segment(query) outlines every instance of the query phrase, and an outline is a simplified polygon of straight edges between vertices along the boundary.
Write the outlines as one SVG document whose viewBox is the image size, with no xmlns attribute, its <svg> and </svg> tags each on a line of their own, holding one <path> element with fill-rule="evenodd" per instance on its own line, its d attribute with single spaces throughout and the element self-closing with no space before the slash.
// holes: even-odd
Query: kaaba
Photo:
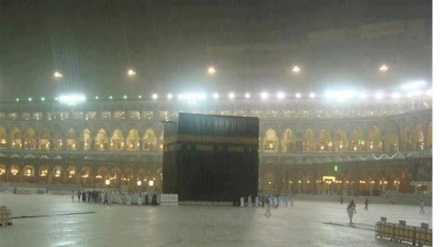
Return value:
<svg viewBox="0 0 440 247">
<path fill-rule="evenodd" d="M 163 194 L 178 194 L 179 201 L 233 201 L 242 196 L 246 197 L 250 195 L 255 196 L 258 191 L 258 170 L 259 158 L 258 154 L 259 138 L 259 119 L 255 117 L 243 117 L 185 113 L 180 113 L 176 116 L 164 121 L 164 138 L 162 184 Z"/>
</svg>

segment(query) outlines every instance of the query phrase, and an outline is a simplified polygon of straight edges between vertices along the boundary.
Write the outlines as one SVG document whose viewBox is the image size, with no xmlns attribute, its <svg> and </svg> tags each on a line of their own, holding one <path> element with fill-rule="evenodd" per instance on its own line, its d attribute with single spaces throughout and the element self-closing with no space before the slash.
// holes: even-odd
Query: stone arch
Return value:
<svg viewBox="0 0 440 247">
<path fill-rule="evenodd" d="M 119 129 L 115 129 L 112 135 L 110 142 L 110 150 L 115 151 L 120 151 L 124 150 L 124 148 L 125 144 L 123 135 L 121 130 Z"/>
<path fill-rule="evenodd" d="M 62 182 L 63 180 L 64 173 L 64 169 L 62 165 L 60 164 L 58 164 L 54 166 L 52 170 L 52 176 L 53 182 Z"/>
<path fill-rule="evenodd" d="M 142 149 L 148 151 L 152 151 L 156 150 L 157 143 L 157 139 L 155 133 L 155 132 L 152 128 L 148 128 L 145 133 L 142 140 Z"/>
<path fill-rule="evenodd" d="M 398 138 L 399 138 L 397 133 L 388 133 L 385 137 L 385 144 L 383 144 L 384 146 L 384 151 L 389 152 L 398 152 L 399 150 L 399 142 Z"/>
<path fill-rule="evenodd" d="M 285 153 L 287 152 L 288 153 L 293 152 L 296 148 L 295 133 L 292 129 L 288 128 L 283 132 L 281 144 L 281 151 Z"/>
<path fill-rule="evenodd" d="M 83 130 L 82 133 L 81 141 L 83 142 L 83 150 L 90 150 L 92 147 L 92 139 L 90 130 L 86 128 L 86 129 Z"/>
<path fill-rule="evenodd" d="M 39 139 L 39 149 L 42 150 L 50 150 L 51 146 L 51 137 L 49 132 L 47 128 L 45 128 L 40 132 Z"/>
<path fill-rule="evenodd" d="M 263 151 L 277 151 L 278 147 L 278 138 L 275 130 L 271 128 L 269 128 L 265 133 L 264 139 L 263 142 Z"/>
<path fill-rule="evenodd" d="M 414 138 L 416 146 L 416 149 L 421 150 L 423 150 L 425 145 L 425 134 L 424 136 L 422 125 L 419 123 L 418 123 L 415 125 Z"/>
<path fill-rule="evenodd" d="M 305 151 L 306 153 L 310 153 L 315 151 L 315 141 L 313 129 L 309 128 L 305 130 L 304 141 Z"/>
<path fill-rule="evenodd" d="M 40 165 L 42 166 L 40 167 L 38 172 L 40 177 L 45 178 L 47 178 L 50 170 L 50 166 L 47 164 L 42 164 L 44 165 Z"/>
<path fill-rule="evenodd" d="M 406 151 L 410 148 L 411 144 L 410 132 L 409 125 L 406 123 L 404 123 L 400 129 L 400 136 L 401 144 L 400 142 L 401 148 L 405 151 Z"/>
<path fill-rule="evenodd" d="M 129 167 L 125 168 L 126 169 L 121 170 L 121 186 L 127 187 L 124 189 L 128 189 L 132 185 L 134 177 L 134 172 L 133 168 Z"/>
<path fill-rule="evenodd" d="M 24 148 L 30 150 L 35 150 L 36 148 L 37 141 L 36 136 L 36 131 L 31 127 L 30 127 L 25 131 L 24 136 Z"/>
<path fill-rule="evenodd" d="M 55 150 L 63 150 L 63 138 L 62 131 L 59 125 L 55 125 L 54 128 L 52 138 L 52 149 Z"/>
<path fill-rule="evenodd" d="M 7 133 L 5 129 L 1 124 L 0 127 L 0 149 L 5 149 L 7 146 L 8 141 L 7 137 Z"/>
<path fill-rule="evenodd" d="M 11 141 L 12 141 L 11 145 L 12 149 L 21 149 L 23 144 L 22 142 L 23 138 L 22 134 L 19 128 L 15 126 L 12 128 L 11 135 Z"/>
<path fill-rule="evenodd" d="M 359 127 L 356 127 L 352 132 L 351 136 L 350 145 L 351 145 L 350 148 L 352 151 L 365 151 L 366 144 L 365 137 L 363 130 Z"/>
<path fill-rule="evenodd" d="M 373 126 L 370 130 L 368 136 L 368 145 L 367 149 L 372 152 L 375 152 L 382 151 L 383 147 L 382 140 L 382 136 L 381 131 L 378 126 Z"/>
<path fill-rule="evenodd" d="M 34 166 L 33 166 L 29 164 L 27 165 L 25 165 L 22 170 L 22 176 L 25 177 L 34 177 L 35 175 L 35 170 Z"/>
<path fill-rule="evenodd" d="M 266 170 L 263 175 L 262 178 L 262 183 L 260 188 L 264 191 L 262 192 L 265 193 L 275 194 L 277 189 L 276 186 L 276 174 L 271 170 Z"/>
<path fill-rule="evenodd" d="M 6 175 L 7 171 L 7 169 L 6 165 L 0 163 L 0 176 Z"/>
<path fill-rule="evenodd" d="M 128 132 L 128 134 L 126 140 L 126 150 L 130 151 L 134 151 L 139 149 L 139 137 L 138 130 L 134 128 Z"/>
<path fill-rule="evenodd" d="M 77 150 L 78 148 L 77 141 L 77 137 L 75 132 L 74 129 L 71 128 L 67 131 L 66 136 L 66 149 L 69 150 Z"/>
<path fill-rule="evenodd" d="M 349 142 L 348 141 L 347 131 L 346 131 L 342 129 L 337 129 L 334 136 L 334 141 L 333 146 L 334 144 L 334 150 L 338 152 L 347 152 L 349 148 L 348 145 Z"/>
<path fill-rule="evenodd" d="M 427 128 L 426 143 L 426 147 L 430 149 L 432 149 L 432 122 L 429 122 Z"/>
<path fill-rule="evenodd" d="M 80 182 L 83 187 L 90 187 L 91 185 L 93 173 L 93 169 L 92 168 L 88 166 L 85 166 L 81 168 L 80 175 Z"/>
<path fill-rule="evenodd" d="M 109 174 L 109 178 L 111 182 L 111 185 L 116 187 L 120 187 L 121 178 L 122 174 L 121 169 L 118 167 L 114 167 L 110 170 Z"/>
<path fill-rule="evenodd" d="M 67 179 L 69 180 L 66 180 L 70 183 L 76 183 L 77 174 L 78 170 L 77 172 L 77 167 L 73 165 L 69 165 L 66 170 L 66 174 L 68 175 Z"/>
<path fill-rule="evenodd" d="M 103 151 L 107 150 L 108 141 L 108 137 L 106 131 L 102 128 L 100 129 L 99 129 L 96 135 L 95 140 L 95 150 Z"/>
<path fill-rule="evenodd" d="M 20 175 L 19 177 L 21 171 L 20 166 L 18 163 L 14 162 L 11 166 L 10 164 L 9 173 L 10 174 L 9 181 L 12 182 L 19 182 L 20 178 L 19 180 Z"/>
<path fill-rule="evenodd" d="M 319 150 L 322 151 L 332 151 L 333 149 L 333 144 L 330 130 L 326 128 L 322 128 L 319 135 Z"/>
<path fill-rule="evenodd" d="M 109 179 L 109 172 L 106 166 L 102 165 L 103 166 L 98 167 L 97 171 L 96 169 L 95 184 L 102 186 L 100 187 L 104 187 L 106 186 L 105 181 L 107 179 Z"/>
</svg>

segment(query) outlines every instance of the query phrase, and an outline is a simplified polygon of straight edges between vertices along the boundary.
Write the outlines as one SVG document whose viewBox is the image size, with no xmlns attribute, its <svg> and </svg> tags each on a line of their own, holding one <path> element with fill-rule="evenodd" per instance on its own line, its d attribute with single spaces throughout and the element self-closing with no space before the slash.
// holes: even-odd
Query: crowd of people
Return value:
<svg viewBox="0 0 440 247">
<path fill-rule="evenodd" d="M 123 191 L 101 190 L 80 190 L 76 191 L 72 190 L 71 198 L 72 202 L 79 201 L 77 202 L 98 203 L 102 203 L 105 205 L 117 204 L 126 205 L 155 205 L 159 205 L 158 194 L 153 194 L 151 198 L 147 192 L 135 193 Z"/>
</svg>

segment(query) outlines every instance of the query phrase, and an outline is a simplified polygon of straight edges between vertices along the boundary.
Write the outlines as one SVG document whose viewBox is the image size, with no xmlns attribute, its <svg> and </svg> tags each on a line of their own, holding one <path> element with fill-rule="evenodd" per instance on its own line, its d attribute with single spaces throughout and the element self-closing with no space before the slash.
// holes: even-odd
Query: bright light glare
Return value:
<svg viewBox="0 0 440 247">
<path fill-rule="evenodd" d="M 54 74 L 54 77 L 57 78 L 62 78 L 63 76 L 60 72 L 56 71 Z"/>
<path fill-rule="evenodd" d="M 339 91 L 328 91 L 324 94 L 327 99 L 341 101 L 345 101 L 354 97 L 356 93 L 352 90 L 343 90 Z"/>
<path fill-rule="evenodd" d="M 173 100 L 173 96 L 170 92 L 167 96 L 167 99 L 171 100 L 172 98 Z"/>
<path fill-rule="evenodd" d="M 127 99 L 127 95 L 124 95 L 123 98 L 126 99 Z"/>
<path fill-rule="evenodd" d="M 269 96 L 267 92 L 262 92 L 261 95 L 262 100 L 263 99 L 267 99 Z"/>
<path fill-rule="evenodd" d="M 422 88 L 423 87 L 427 84 L 426 83 L 425 81 L 414 81 L 416 82 L 407 83 L 401 86 L 401 89 L 405 91 L 408 91 Z"/>
<path fill-rule="evenodd" d="M 384 94 L 382 92 L 378 92 L 375 94 L 375 98 L 378 99 L 383 99 L 384 98 Z"/>
<path fill-rule="evenodd" d="M 208 73 L 209 74 L 211 75 L 215 74 L 216 71 L 214 67 L 212 66 L 210 66 L 207 71 Z"/>
<path fill-rule="evenodd" d="M 295 97 L 299 99 L 300 97 L 301 99 L 301 93 L 297 93 L 296 92 Z"/>
<path fill-rule="evenodd" d="M 421 95 L 423 93 L 419 90 L 415 90 L 411 92 L 409 92 L 407 93 L 407 97 L 416 97 Z"/>
<path fill-rule="evenodd" d="M 296 66 L 295 65 L 292 69 L 293 72 L 295 73 L 299 73 L 301 71 L 300 67 Z"/>
<path fill-rule="evenodd" d="M 60 102 L 64 104 L 71 105 L 76 105 L 76 104 L 84 102 L 86 99 L 85 95 L 77 94 L 68 94 L 64 95 L 61 95 L 58 97 Z"/>
<path fill-rule="evenodd" d="M 158 98 L 158 95 L 156 93 L 152 95 L 152 99 L 155 100 L 159 99 Z"/>
<path fill-rule="evenodd" d="M 285 93 L 283 92 L 278 92 L 276 96 L 278 99 L 284 99 L 285 97 Z"/>
<path fill-rule="evenodd" d="M 389 70 L 389 67 L 385 64 L 383 64 L 379 69 L 380 71 L 385 72 Z"/>
<path fill-rule="evenodd" d="M 315 92 L 314 94 L 313 92 L 309 94 L 310 99 L 311 98 L 315 98 L 316 97 Z"/>
<path fill-rule="evenodd" d="M 218 99 L 219 98 L 219 94 L 218 93 L 214 93 L 213 96 L 214 99 Z"/>
<path fill-rule="evenodd" d="M 133 69 L 129 69 L 127 72 L 128 76 L 135 76 L 136 74 L 136 73 Z"/>
<path fill-rule="evenodd" d="M 394 99 L 399 99 L 401 97 L 400 93 L 396 92 L 395 92 L 390 96 Z"/>
<path fill-rule="evenodd" d="M 245 98 L 248 99 L 250 98 L 250 93 L 245 93 Z"/>
<path fill-rule="evenodd" d="M 32 101 L 32 98 L 30 97 L 29 96 L 28 101 Z"/>
<path fill-rule="evenodd" d="M 359 93 L 358 97 L 361 99 L 367 99 L 368 97 L 367 93 L 363 92 Z"/>
<path fill-rule="evenodd" d="M 233 94 L 232 92 L 228 94 L 228 98 L 230 99 L 234 99 L 235 97 L 234 92 Z"/>
<path fill-rule="evenodd" d="M 206 95 L 203 93 L 190 93 L 186 94 L 179 94 L 178 97 L 179 100 L 204 100 L 206 99 Z"/>
</svg>

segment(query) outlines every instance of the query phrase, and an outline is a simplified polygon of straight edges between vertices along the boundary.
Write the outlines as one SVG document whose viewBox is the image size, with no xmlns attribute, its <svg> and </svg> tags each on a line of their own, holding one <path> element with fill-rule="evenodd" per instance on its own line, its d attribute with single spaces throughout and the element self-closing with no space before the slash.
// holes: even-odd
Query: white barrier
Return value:
<svg viewBox="0 0 440 247">
<path fill-rule="evenodd" d="M 160 204 L 163 205 L 178 205 L 178 194 L 162 194 Z"/>
</svg>

